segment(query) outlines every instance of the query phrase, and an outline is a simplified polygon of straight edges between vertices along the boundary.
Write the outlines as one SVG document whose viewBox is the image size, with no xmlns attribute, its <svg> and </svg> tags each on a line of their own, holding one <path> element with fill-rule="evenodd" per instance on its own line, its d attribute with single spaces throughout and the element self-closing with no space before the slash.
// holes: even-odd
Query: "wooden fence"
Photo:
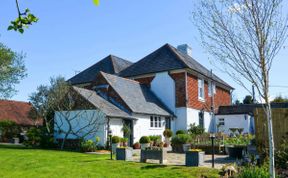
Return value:
<svg viewBox="0 0 288 178">
<path fill-rule="evenodd" d="M 254 112 L 255 128 L 256 142 L 258 147 L 258 151 L 263 154 L 264 153 L 268 151 L 269 147 L 268 137 L 268 133 L 267 120 L 265 112 L 262 108 L 256 108 Z M 285 136 L 287 136 L 288 132 L 288 109 L 284 109 L 274 108 L 272 110 L 272 117 L 273 127 L 274 139 L 275 149 L 277 149 L 281 144 Z"/>
</svg>

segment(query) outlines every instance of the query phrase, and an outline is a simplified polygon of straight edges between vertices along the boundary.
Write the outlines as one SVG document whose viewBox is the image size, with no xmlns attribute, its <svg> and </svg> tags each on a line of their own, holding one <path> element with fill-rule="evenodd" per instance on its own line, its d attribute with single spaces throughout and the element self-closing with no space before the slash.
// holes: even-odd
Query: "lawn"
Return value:
<svg viewBox="0 0 288 178">
<path fill-rule="evenodd" d="M 53 178 L 56 177 L 81 177 L 118 178 L 125 177 L 129 178 L 136 177 L 197 177 L 201 177 L 201 175 L 209 177 L 219 177 L 218 170 L 205 168 L 192 168 L 181 166 L 163 166 L 156 164 L 149 164 L 129 162 L 109 160 L 109 155 L 92 155 L 80 153 L 48 150 L 30 149 L 11 147 L 0 145 L 0 177 L 38 177 L 36 178 L 45 177 Z"/>
</svg>

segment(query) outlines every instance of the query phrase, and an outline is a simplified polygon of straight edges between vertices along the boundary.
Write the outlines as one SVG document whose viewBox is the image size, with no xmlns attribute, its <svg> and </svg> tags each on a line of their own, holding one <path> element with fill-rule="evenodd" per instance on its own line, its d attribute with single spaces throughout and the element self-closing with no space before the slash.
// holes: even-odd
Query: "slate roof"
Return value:
<svg viewBox="0 0 288 178">
<path fill-rule="evenodd" d="M 95 64 L 76 75 L 69 79 L 68 82 L 69 82 L 73 85 L 87 83 L 89 83 L 93 81 L 98 73 L 101 71 L 112 74 L 117 74 L 123 70 L 124 69 L 128 67 L 133 63 L 131 62 L 116 56 L 110 55 L 109 55 Z"/>
<path fill-rule="evenodd" d="M 135 63 L 129 67 L 123 70 L 119 75 L 123 77 L 129 77 L 159 72 L 172 70 L 177 69 L 183 69 L 188 68 L 201 74 L 209 78 L 211 77 L 210 71 L 194 59 L 188 55 L 182 53 L 178 50 L 169 44 L 165 44 L 165 45 L 148 55 L 139 61 Z M 212 79 L 224 85 L 230 89 L 234 89 L 231 86 L 214 74 Z"/>
<path fill-rule="evenodd" d="M 123 118 L 132 118 L 129 114 L 123 111 L 100 96 L 94 91 L 81 88 L 73 86 L 73 89 L 88 101 L 97 108 L 101 110 L 106 115 L 110 117 Z"/>
<path fill-rule="evenodd" d="M 242 114 L 248 114 L 253 115 L 253 113 L 256 108 L 260 108 L 264 106 L 263 104 L 239 104 L 241 105 L 225 106 L 220 106 L 218 110 L 217 115 L 225 115 Z M 288 103 L 271 103 L 271 108 L 288 108 Z"/>
<path fill-rule="evenodd" d="M 32 108 L 32 106 L 30 103 L 26 102 L 18 101 L 4 100 L 0 100 L 0 121 L 5 120 L 10 120 L 15 122 L 16 124 L 24 126 L 35 126 L 35 122 L 33 120 L 29 118 L 29 113 Z M 43 124 L 43 120 L 39 119 L 36 123 L 37 125 L 41 125 Z"/>
<path fill-rule="evenodd" d="M 101 72 L 103 76 L 107 81 L 112 88 L 117 92 L 122 99 L 132 111 L 133 112 L 135 113 L 150 114 L 166 116 L 170 116 L 174 115 L 172 113 L 157 97 L 146 85 L 141 85 L 139 82 L 132 80 Z"/>
</svg>

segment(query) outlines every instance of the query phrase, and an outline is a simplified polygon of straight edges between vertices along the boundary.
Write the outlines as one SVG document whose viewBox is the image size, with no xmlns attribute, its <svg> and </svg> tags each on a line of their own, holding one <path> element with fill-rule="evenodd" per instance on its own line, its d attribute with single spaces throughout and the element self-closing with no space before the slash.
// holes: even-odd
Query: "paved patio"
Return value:
<svg viewBox="0 0 288 178">
<path fill-rule="evenodd" d="M 183 153 L 172 153 L 168 148 L 167 157 L 167 161 L 163 163 L 165 164 L 163 165 L 185 165 L 185 154 Z M 220 169 L 221 169 L 225 164 L 237 162 L 235 161 L 237 160 L 229 158 L 229 156 L 227 155 L 215 155 L 215 168 Z M 204 166 L 202 167 L 211 167 L 212 165 L 212 155 L 205 155 L 204 160 Z M 140 161 L 140 150 L 133 150 L 133 161 L 138 162 Z M 155 160 L 147 160 L 147 163 L 158 163 L 159 165 L 159 161 Z"/>
</svg>

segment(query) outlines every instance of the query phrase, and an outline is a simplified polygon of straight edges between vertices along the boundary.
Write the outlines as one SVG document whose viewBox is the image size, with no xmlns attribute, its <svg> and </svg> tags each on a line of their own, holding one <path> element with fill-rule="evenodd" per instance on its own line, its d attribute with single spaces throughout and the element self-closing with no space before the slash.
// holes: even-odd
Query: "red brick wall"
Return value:
<svg viewBox="0 0 288 178">
<path fill-rule="evenodd" d="M 211 98 L 208 94 L 208 82 L 205 81 L 204 85 L 205 95 L 205 101 L 199 101 L 198 96 L 198 77 L 195 76 L 191 74 L 187 74 L 187 79 L 188 99 L 188 107 L 189 107 L 201 110 L 202 109 L 209 111 L 211 107 Z M 230 105 L 231 100 L 231 96 L 229 91 L 222 89 L 223 88 L 216 87 L 216 93 L 214 96 L 214 105 L 216 110 L 220 105 Z"/>
<path fill-rule="evenodd" d="M 184 72 L 180 73 L 174 73 L 169 75 L 174 79 L 175 83 L 176 97 L 176 107 L 186 107 L 186 90 L 185 73 Z"/>
</svg>

